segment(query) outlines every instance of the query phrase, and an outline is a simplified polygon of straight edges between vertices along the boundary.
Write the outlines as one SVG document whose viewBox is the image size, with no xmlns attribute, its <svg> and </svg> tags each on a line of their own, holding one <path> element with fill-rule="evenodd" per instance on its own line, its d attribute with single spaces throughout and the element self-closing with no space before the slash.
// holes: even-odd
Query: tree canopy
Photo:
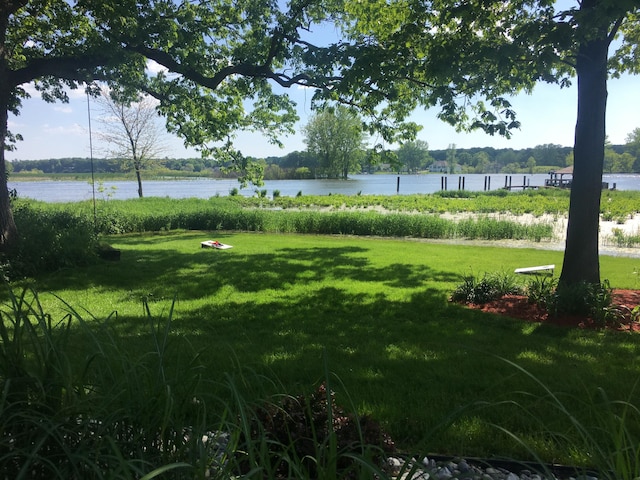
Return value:
<svg viewBox="0 0 640 480">
<path fill-rule="evenodd" d="M 29 96 L 25 85 L 32 83 L 46 101 L 67 101 L 67 89 L 88 88 L 92 94 L 98 94 L 97 81 L 103 81 L 132 98 L 141 91 L 159 100 L 158 111 L 165 116 L 168 129 L 184 138 L 185 143 L 209 152 L 219 148 L 228 154 L 234 132 L 241 129 L 260 130 L 276 143 L 279 133 L 290 131 L 296 118 L 294 107 L 286 94 L 274 93 L 271 85 L 289 86 L 299 84 L 324 88 L 331 80 L 315 74 L 309 63 L 327 61 L 307 55 L 313 45 L 301 39 L 301 32 L 326 16 L 326 12 L 303 2 L 294 1 L 284 9 L 277 1 L 247 0 L 232 2 L 225 0 L 203 0 L 192 2 L 141 0 L 106 1 L 102 0 L 5 0 L 0 5 L 0 180 L 0 245 L 7 247 L 16 236 L 6 187 L 5 148 L 13 148 L 20 137 L 7 130 L 8 113 L 19 115 L 22 100 Z M 242 163 L 237 151 L 229 155 Z"/>
</svg>

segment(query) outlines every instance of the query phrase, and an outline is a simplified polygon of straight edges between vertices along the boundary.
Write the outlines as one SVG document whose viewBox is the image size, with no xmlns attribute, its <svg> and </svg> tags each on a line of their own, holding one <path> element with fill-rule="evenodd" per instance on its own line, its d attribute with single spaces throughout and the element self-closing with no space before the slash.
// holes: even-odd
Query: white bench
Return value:
<svg viewBox="0 0 640 480">
<path fill-rule="evenodd" d="M 514 272 L 518 274 L 530 274 L 545 273 L 549 273 L 553 276 L 555 265 L 551 264 L 552 265 L 547 265 L 519 268 L 515 269 Z"/>
</svg>

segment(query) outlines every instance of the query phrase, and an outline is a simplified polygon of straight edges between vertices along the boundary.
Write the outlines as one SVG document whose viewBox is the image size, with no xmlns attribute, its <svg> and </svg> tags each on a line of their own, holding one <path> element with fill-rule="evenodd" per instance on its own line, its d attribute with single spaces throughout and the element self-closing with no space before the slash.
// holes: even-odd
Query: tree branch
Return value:
<svg viewBox="0 0 640 480">
<path fill-rule="evenodd" d="M 27 83 L 42 77 L 53 76 L 66 80 L 82 82 L 88 82 L 96 80 L 105 80 L 106 76 L 94 70 L 99 67 L 108 65 L 113 57 L 106 55 L 87 54 L 82 56 L 54 57 L 40 58 L 29 61 L 27 66 L 16 70 L 8 72 L 9 80 L 9 84 L 13 87 Z"/>
<path fill-rule="evenodd" d="M 614 40 L 615 36 L 619 30 L 626 16 L 627 15 L 622 15 L 617 19 L 607 37 L 609 45 Z"/>
</svg>

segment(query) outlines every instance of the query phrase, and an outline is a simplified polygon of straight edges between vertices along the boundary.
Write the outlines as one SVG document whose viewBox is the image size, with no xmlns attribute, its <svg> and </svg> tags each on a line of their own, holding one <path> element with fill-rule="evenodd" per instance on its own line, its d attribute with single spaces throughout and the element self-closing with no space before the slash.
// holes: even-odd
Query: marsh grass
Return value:
<svg viewBox="0 0 640 480">
<path fill-rule="evenodd" d="M 632 248 L 640 246 L 640 232 L 630 234 L 626 234 L 620 229 L 614 228 L 612 232 L 612 238 L 610 239 L 615 246 L 619 247 L 628 248 Z"/>
<path fill-rule="evenodd" d="M 459 221 L 447 220 L 432 214 L 417 215 L 413 212 L 382 212 L 358 210 L 340 211 L 327 211 L 315 209 L 250 208 L 241 201 L 237 202 L 234 197 L 205 199 L 192 199 L 179 200 L 158 198 L 100 202 L 95 227 L 101 234 L 119 234 L 137 232 L 154 232 L 180 229 L 197 230 L 227 230 L 278 233 L 335 234 L 367 236 L 455 239 L 515 239 L 535 241 L 552 238 L 553 226 L 549 223 L 522 224 L 515 221 L 500 220 L 486 217 Z M 67 204 L 50 204 L 21 201 L 32 210 L 41 211 L 43 215 L 53 212 L 90 217 L 90 205 L 87 201 Z M 272 204 L 268 199 L 259 198 L 268 207 Z M 276 197 L 273 202 L 279 201 L 281 197 Z"/>
</svg>

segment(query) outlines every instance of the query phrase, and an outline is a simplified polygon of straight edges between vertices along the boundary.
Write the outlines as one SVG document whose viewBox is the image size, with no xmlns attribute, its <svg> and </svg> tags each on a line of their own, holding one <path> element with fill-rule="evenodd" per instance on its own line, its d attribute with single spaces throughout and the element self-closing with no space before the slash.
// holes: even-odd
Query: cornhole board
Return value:
<svg viewBox="0 0 640 480">
<path fill-rule="evenodd" d="M 201 243 L 201 248 L 208 248 L 223 249 L 227 249 L 234 248 L 230 245 L 224 244 L 216 240 L 210 240 L 202 242 Z"/>
<path fill-rule="evenodd" d="M 528 267 L 518 268 L 513 271 L 518 274 L 527 274 L 550 273 L 552 276 L 556 265 L 551 264 L 552 265 L 547 265 Z"/>
</svg>

